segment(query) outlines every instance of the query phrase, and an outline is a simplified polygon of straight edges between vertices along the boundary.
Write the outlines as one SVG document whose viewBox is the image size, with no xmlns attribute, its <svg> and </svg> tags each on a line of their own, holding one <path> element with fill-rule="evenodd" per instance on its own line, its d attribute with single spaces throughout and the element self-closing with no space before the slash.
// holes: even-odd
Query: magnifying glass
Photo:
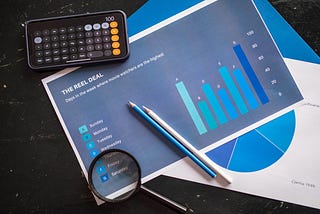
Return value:
<svg viewBox="0 0 320 214">
<path fill-rule="evenodd" d="M 168 198 L 153 191 L 141 185 L 141 169 L 136 159 L 132 155 L 125 151 L 117 149 L 110 149 L 103 152 L 96 156 L 90 165 L 88 174 L 89 186 L 92 191 L 97 197 L 106 202 L 112 203 L 125 201 L 132 196 L 139 190 L 147 193 L 166 205 L 171 207 L 182 213 L 187 213 L 192 212 L 192 210 L 177 203 Z"/>
</svg>

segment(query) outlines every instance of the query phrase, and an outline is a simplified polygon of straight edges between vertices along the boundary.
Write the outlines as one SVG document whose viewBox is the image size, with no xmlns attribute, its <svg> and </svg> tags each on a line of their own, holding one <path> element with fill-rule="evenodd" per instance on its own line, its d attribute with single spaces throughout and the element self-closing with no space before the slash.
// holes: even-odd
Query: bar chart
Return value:
<svg viewBox="0 0 320 214">
<path fill-rule="evenodd" d="M 183 81 L 177 82 L 175 86 L 199 134 L 202 135 L 215 128 L 237 118 L 241 115 L 247 114 L 251 110 L 253 110 L 259 107 L 259 105 L 264 105 L 270 101 L 247 57 L 240 44 L 233 45 L 233 52 L 238 60 L 242 68 L 238 68 L 230 70 L 227 66 L 221 65 L 218 69 L 218 73 L 223 81 L 224 88 L 219 85 L 215 90 L 210 83 L 204 83 L 201 85 L 201 89 L 206 99 L 198 100 L 194 101 L 191 97 L 189 92 Z"/>
</svg>

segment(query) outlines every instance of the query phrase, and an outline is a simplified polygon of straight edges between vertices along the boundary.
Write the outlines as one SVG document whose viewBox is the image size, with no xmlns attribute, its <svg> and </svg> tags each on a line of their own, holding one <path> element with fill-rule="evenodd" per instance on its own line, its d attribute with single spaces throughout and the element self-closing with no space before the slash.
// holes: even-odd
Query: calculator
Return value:
<svg viewBox="0 0 320 214">
<path fill-rule="evenodd" d="M 28 63 L 31 68 L 36 70 L 45 69 L 52 69 L 71 66 L 76 66 L 84 64 L 120 60 L 125 60 L 129 55 L 129 48 L 127 32 L 126 16 L 124 12 L 119 10 L 110 11 L 86 14 L 31 20 L 26 22 L 25 29 L 27 48 L 27 57 Z"/>
</svg>

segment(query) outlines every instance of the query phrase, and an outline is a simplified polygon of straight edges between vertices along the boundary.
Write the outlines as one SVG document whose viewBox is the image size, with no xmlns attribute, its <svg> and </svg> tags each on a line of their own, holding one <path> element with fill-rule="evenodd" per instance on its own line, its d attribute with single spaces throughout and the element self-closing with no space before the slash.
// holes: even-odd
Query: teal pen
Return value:
<svg viewBox="0 0 320 214">
<path fill-rule="evenodd" d="M 212 177 L 216 177 L 216 173 L 214 172 L 209 168 L 191 152 L 186 148 L 170 134 L 162 127 L 156 122 L 146 113 L 135 104 L 129 101 L 129 106 L 142 117 L 151 125 L 165 137 L 172 143 L 177 147 L 185 154 L 190 158 L 199 166 L 205 171 Z"/>
</svg>

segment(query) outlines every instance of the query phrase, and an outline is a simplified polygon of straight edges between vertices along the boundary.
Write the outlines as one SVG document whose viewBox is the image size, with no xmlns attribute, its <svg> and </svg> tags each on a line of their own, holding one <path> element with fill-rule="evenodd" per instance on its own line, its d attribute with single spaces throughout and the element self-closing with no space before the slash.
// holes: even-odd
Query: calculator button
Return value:
<svg viewBox="0 0 320 214">
<path fill-rule="evenodd" d="M 53 57 L 53 62 L 59 62 L 61 60 L 60 56 L 57 56 Z"/>
<path fill-rule="evenodd" d="M 47 43 L 48 42 L 50 42 L 50 37 L 47 36 L 43 38 L 43 41 Z"/>
<path fill-rule="evenodd" d="M 41 36 L 41 32 L 39 31 L 35 31 L 34 34 L 35 37 L 37 37 Z"/>
<path fill-rule="evenodd" d="M 99 37 L 95 37 L 94 40 L 95 43 L 102 43 L 102 39 Z"/>
<path fill-rule="evenodd" d="M 47 29 L 46 29 L 42 31 L 42 33 L 45 37 L 46 36 L 50 35 L 50 31 Z"/>
<path fill-rule="evenodd" d="M 111 28 L 111 34 L 118 34 L 119 30 L 117 28 L 113 28 L 112 30 Z"/>
<path fill-rule="evenodd" d="M 36 61 L 35 59 L 36 64 L 43 64 L 44 60 L 43 58 L 36 58 Z"/>
<path fill-rule="evenodd" d="M 67 29 L 63 27 L 61 28 L 59 28 L 59 33 L 61 34 L 65 34 L 67 31 Z"/>
<path fill-rule="evenodd" d="M 87 32 L 88 31 L 92 30 L 92 25 L 90 24 L 88 24 L 84 26 L 84 28 Z"/>
<path fill-rule="evenodd" d="M 60 34 L 60 40 L 65 41 L 63 40 L 67 40 L 67 35 L 66 34 L 62 34 L 61 36 Z"/>
<path fill-rule="evenodd" d="M 96 44 L 95 46 L 95 50 L 102 50 L 102 48 L 103 48 L 101 44 Z"/>
<path fill-rule="evenodd" d="M 109 27 L 109 23 L 105 22 L 101 24 L 101 28 L 104 29 L 110 28 Z"/>
<path fill-rule="evenodd" d="M 62 58 L 62 60 L 66 61 L 70 58 L 69 57 L 68 55 L 64 55 L 60 58 Z"/>
<path fill-rule="evenodd" d="M 35 46 L 35 50 L 41 50 L 42 49 L 42 45 L 40 44 L 36 44 Z"/>
<path fill-rule="evenodd" d="M 111 50 L 105 50 L 104 53 L 105 56 L 111 56 L 112 54 Z"/>
<path fill-rule="evenodd" d="M 86 44 L 93 44 L 93 42 L 94 42 L 92 38 L 87 38 L 86 40 Z"/>
<path fill-rule="evenodd" d="M 51 29 L 51 34 L 58 34 L 58 29 Z"/>
<path fill-rule="evenodd" d="M 75 31 L 75 27 L 68 27 L 67 31 L 70 33 L 74 33 Z"/>
<path fill-rule="evenodd" d="M 67 47 L 68 46 L 68 42 L 64 41 L 63 40 L 60 44 L 61 47 Z"/>
<path fill-rule="evenodd" d="M 70 49 L 70 53 L 76 53 L 77 52 L 77 48 L 75 47 L 71 47 Z"/>
<path fill-rule="evenodd" d="M 110 37 L 108 36 L 104 36 L 103 38 L 103 42 L 110 42 Z"/>
<path fill-rule="evenodd" d="M 68 48 L 62 48 L 61 50 L 61 54 L 63 54 L 64 55 L 69 53 L 69 52 Z"/>
<path fill-rule="evenodd" d="M 101 36 L 101 31 L 94 31 L 94 36 Z"/>
<path fill-rule="evenodd" d="M 93 51 L 94 50 L 94 46 L 93 45 L 89 45 L 86 47 L 87 51 Z"/>
<path fill-rule="evenodd" d="M 80 53 L 79 56 L 80 59 L 86 58 L 86 54 L 84 53 Z"/>
<path fill-rule="evenodd" d="M 109 35 L 110 33 L 110 31 L 108 30 L 102 30 L 102 35 Z"/>
<path fill-rule="evenodd" d="M 121 52 L 120 49 L 115 49 L 112 51 L 113 55 L 120 55 Z"/>
<path fill-rule="evenodd" d="M 51 51 L 49 50 L 45 50 L 44 52 L 44 56 L 51 56 Z"/>
<path fill-rule="evenodd" d="M 75 60 L 79 57 L 75 54 L 72 54 L 70 57 L 71 60 Z"/>
<path fill-rule="evenodd" d="M 68 37 L 71 41 L 72 40 L 76 38 L 76 35 L 74 34 L 69 34 Z"/>
<path fill-rule="evenodd" d="M 118 42 L 113 42 L 112 45 L 113 48 L 119 48 L 120 47 L 120 43 Z"/>
<path fill-rule="evenodd" d="M 79 46 L 78 51 L 81 52 L 85 52 L 85 47 L 83 46 Z"/>
<path fill-rule="evenodd" d="M 36 57 L 42 57 L 43 56 L 43 52 L 41 51 L 36 51 L 35 54 Z"/>
<path fill-rule="evenodd" d="M 59 39 L 59 37 L 55 35 L 51 37 L 51 40 L 54 41 L 58 41 Z"/>
<path fill-rule="evenodd" d="M 55 49 L 52 51 L 53 55 L 59 55 L 60 54 L 60 50 L 59 49 Z"/>
<path fill-rule="evenodd" d="M 78 45 L 85 45 L 85 41 L 82 39 L 80 40 L 78 40 Z"/>
<path fill-rule="evenodd" d="M 91 58 L 99 57 L 103 56 L 103 52 L 101 51 L 94 51 L 92 52 L 88 52 L 87 55 L 90 59 Z"/>
<path fill-rule="evenodd" d="M 45 57 L 44 61 L 46 62 L 44 63 L 51 63 L 52 62 L 52 58 L 50 57 Z"/>
<path fill-rule="evenodd" d="M 103 49 L 110 49 L 111 48 L 111 44 L 109 43 L 104 43 L 103 47 L 105 48 Z"/>
<path fill-rule="evenodd" d="M 74 40 L 70 41 L 69 42 L 69 46 L 76 46 L 76 41 Z"/>
<path fill-rule="evenodd" d="M 94 31 L 95 30 L 99 30 L 101 27 L 102 26 L 98 23 L 95 23 L 93 26 Z"/>
<path fill-rule="evenodd" d="M 83 31 L 83 26 L 77 26 L 76 29 L 77 32 L 79 32 Z"/>
<path fill-rule="evenodd" d="M 119 36 L 117 35 L 113 35 L 111 38 L 112 41 L 119 41 Z"/>
<path fill-rule="evenodd" d="M 84 33 L 82 32 L 80 32 L 77 34 L 77 38 L 84 38 Z"/>
<path fill-rule="evenodd" d="M 35 37 L 34 40 L 35 45 L 36 44 L 40 44 L 42 42 L 42 38 L 40 37 Z"/>
<path fill-rule="evenodd" d="M 53 42 L 52 44 L 52 48 L 58 48 L 59 47 L 59 43 L 57 42 Z"/>
<path fill-rule="evenodd" d="M 43 46 L 44 50 L 45 48 L 46 50 L 51 48 L 51 44 L 49 43 L 45 43 Z"/>
<path fill-rule="evenodd" d="M 94 34 L 90 31 L 89 31 L 85 33 L 85 36 L 88 37 L 92 37 L 93 35 Z"/>
<path fill-rule="evenodd" d="M 119 24 L 115 21 L 114 21 L 110 23 L 110 27 L 112 28 L 116 28 L 118 25 Z"/>
</svg>

